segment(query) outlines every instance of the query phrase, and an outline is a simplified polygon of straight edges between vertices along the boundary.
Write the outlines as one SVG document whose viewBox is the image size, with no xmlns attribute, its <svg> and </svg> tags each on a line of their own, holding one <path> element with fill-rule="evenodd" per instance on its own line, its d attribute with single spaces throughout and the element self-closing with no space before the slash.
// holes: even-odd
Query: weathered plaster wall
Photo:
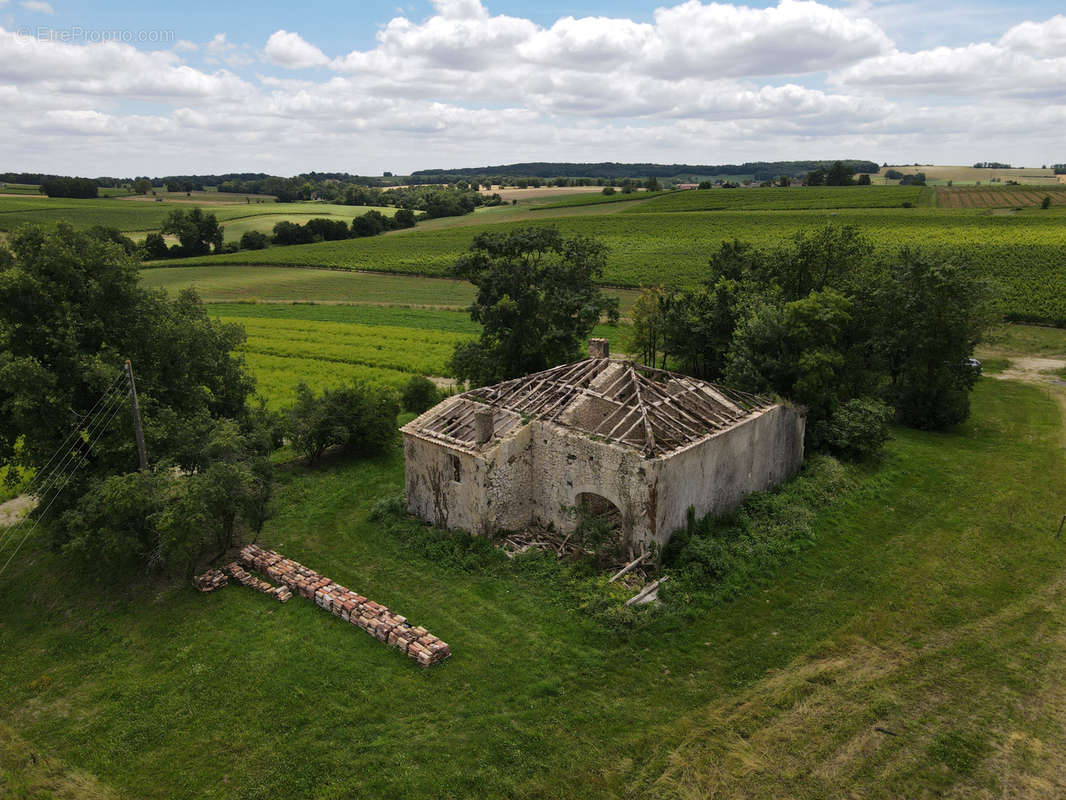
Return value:
<svg viewBox="0 0 1066 800">
<path fill-rule="evenodd" d="M 469 477 L 475 474 L 476 457 L 461 450 L 430 442 L 404 433 L 405 479 L 408 511 L 438 526 L 473 530 L 474 518 L 472 514 L 477 493 Z M 465 480 L 455 483 L 453 457 L 459 460 L 460 474 Z"/>
<path fill-rule="evenodd" d="M 803 455 L 804 416 L 791 407 L 776 406 L 761 415 L 695 445 L 661 459 L 647 460 L 632 448 L 593 439 L 539 419 L 519 426 L 482 447 L 458 448 L 404 433 L 406 490 L 409 512 L 439 526 L 489 534 L 501 529 L 516 530 L 534 523 L 565 531 L 575 527 L 573 509 L 582 493 L 596 494 L 612 502 L 621 511 L 624 542 L 635 553 L 654 541 L 664 546 L 671 534 L 685 524 L 688 506 L 694 506 L 698 515 L 727 512 L 739 505 L 748 494 L 778 486 L 801 466 Z M 453 457 L 459 461 L 460 481 L 455 480 Z"/>
<path fill-rule="evenodd" d="M 477 534 L 488 534 L 500 529 L 520 529 L 530 523 L 531 478 L 530 425 L 523 425 L 487 446 L 483 452 L 476 452 L 422 439 L 409 433 L 404 433 L 405 479 L 408 511 L 440 527 L 464 529 Z M 455 480 L 454 458 L 459 460 L 459 481 Z"/>
<path fill-rule="evenodd" d="M 533 441 L 532 480 L 533 499 L 532 509 L 535 522 L 561 530 L 570 530 L 576 525 L 572 510 L 580 493 L 593 493 L 609 499 L 622 513 L 624 542 L 630 544 L 646 540 L 651 534 L 650 525 L 653 518 L 648 512 L 651 475 L 641 454 L 631 448 L 591 439 L 587 436 L 544 422 L 536 421 L 531 424 Z"/>
<path fill-rule="evenodd" d="M 685 525 L 687 510 L 691 505 L 699 515 L 724 513 L 738 507 L 748 494 L 779 486 L 802 465 L 805 418 L 801 411 L 778 404 L 759 416 L 659 461 L 656 473 L 656 539 L 664 545 L 672 533 Z"/>
</svg>

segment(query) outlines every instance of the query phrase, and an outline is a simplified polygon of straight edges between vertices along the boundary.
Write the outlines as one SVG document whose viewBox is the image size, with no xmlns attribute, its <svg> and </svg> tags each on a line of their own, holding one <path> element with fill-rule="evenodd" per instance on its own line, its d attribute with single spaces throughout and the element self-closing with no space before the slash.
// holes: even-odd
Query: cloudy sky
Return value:
<svg viewBox="0 0 1066 800">
<path fill-rule="evenodd" d="M 531 7 L 509 0 L 435 0 L 399 6 L 376 0 L 292 3 L 185 0 L 168 8 L 127 1 L 0 0 L 0 170 L 116 175 L 262 171 L 285 175 L 314 170 L 368 174 L 537 160 L 717 163 L 778 159 L 854 157 L 880 161 L 963 164 L 992 159 L 1027 166 L 1066 161 L 1066 21 L 1060 2 L 820 2 L 796 0 L 743 5 L 692 0 L 669 6 L 634 0 L 548 0 Z"/>
</svg>

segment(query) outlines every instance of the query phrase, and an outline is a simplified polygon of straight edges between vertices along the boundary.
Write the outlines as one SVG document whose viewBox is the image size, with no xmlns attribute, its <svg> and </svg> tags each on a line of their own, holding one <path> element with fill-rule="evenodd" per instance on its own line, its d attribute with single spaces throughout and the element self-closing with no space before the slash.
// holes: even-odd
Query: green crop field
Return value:
<svg viewBox="0 0 1066 800">
<path fill-rule="evenodd" d="M 306 358 L 296 358 L 246 351 L 244 358 L 247 367 L 256 380 L 256 393 L 265 399 L 270 408 L 281 409 L 295 401 L 295 390 L 299 383 L 305 383 L 317 393 L 326 388 L 335 388 L 357 380 L 398 389 L 411 378 L 413 373 L 364 365 Z"/>
<path fill-rule="evenodd" d="M 791 187 L 690 190 L 668 193 L 642 204 L 626 209 L 626 213 L 650 213 L 704 211 L 837 209 L 852 208 L 880 208 L 901 207 L 905 202 L 918 206 L 923 187 L 911 186 L 857 186 L 853 187 Z"/>
<path fill-rule="evenodd" d="M 285 605 L 236 585 L 203 596 L 182 580 L 117 588 L 86 581 L 50 550 L 45 536 L 32 535 L 0 584 L 0 651 L 18 656 L 0 659 L 0 794 L 48 797 L 61 785 L 78 798 L 434 797 L 598 798 L 797 797 L 1038 797 L 1010 787 L 1059 785 L 1066 748 L 1060 713 L 1066 654 L 1066 593 L 1060 575 L 1066 544 L 1054 536 L 1066 482 L 1060 410 L 1043 389 L 983 379 L 976 390 L 973 420 L 949 434 L 898 430 L 877 467 L 840 467 L 847 479 L 809 520 L 813 543 L 726 603 L 685 613 L 683 597 L 646 628 L 630 632 L 608 631 L 582 612 L 565 574 L 552 561 L 464 558 L 462 544 L 411 522 L 385 527 L 368 516 L 378 500 L 403 490 L 401 449 L 375 460 L 337 461 L 311 471 L 295 463 L 283 468 L 275 508 L 259 541 L 397 610 L 451 643 L 453 657 L 423 672 L 401 655 L 298 597 Z"/>
<path fill-rule="evenodd" d="M 24 195 L 40 195 L 40 185 L 5 183 L 0 184 L 0 185 L 0 195 L 7 195 L 11 194 Z"/>
<path fill-rule="evenodd" d="M 52 225 L 58 222 L 66 222 L 77 228 L 104 225 L 126 231 L 150 232 L 158 229 L 167 215 L 175 209 L 187 210 L 195 205 L 216 216 L 220 222 L 227 223 L 227 240 L 235 232 L 237 239 L 246 229 L 269 231 L 280 218 L 303 222 L 313 217 L 337 217 L 349 222 L 352 218 L 368 211 L 370 207 L 317 203 L 292 203 L 288 204 L 231 202 L 213 206 L 217 193 L 202 193 L 205 203 L 189 203 L 183 193 L 175 193 L 171 201 L 158 202 L 142 197 L 79 199 L 33 197 L 0 197 L 0 231 L 10 231 L 19 225 L 29 223 Z M 395 214 L 395 208 L 385 207 L 376 209 L 387 215 Z"/>
<path fill-rule="evenodd" d="M 702 212 L 655 214 L 616 214 L 554 218 L 533 224 L 556 224 L 564 233 L 596 236 L 610 247 L 604 283 L 626 286 L 661 284 L 683 286 L 699 281 L 708 257 L 724 241 L 737 238 L 770 247 L 799 232 L 814 230 L 826 224 L 853 225 L 882 248 L 912 245 L 955 251 L 992 282 L 999 307 L 1013 319 L 1066 324 L 1066 224 L 1058 214 L 989 215 L 973 211 L 891 208 L 887 209 L 845 209 L 836 211 Z M 410 233 L 181 260 L 169 263 L 180 265 L 271 264 L 285 266 L 319 266 L 428 275 L 445 275 L 478 232 L 510 230 L 511 224 Z"/>
<path fill-rule="evenodd" d="M 449 311 L 393 306 L 342 304 L 321 304 L 302 303 L 212 303 L 207 307 L 211 315 L 232 318 L 254 318 L 260 320 L 299 320 L 319 322 L 351 323 L 370 326 L 396 327 L 447 332 L 474 336 L 480 331 L 480 326 L 472 321 L 466 311 Z"/>
<path fill-rule="evenodd" d="M 60 222 L 66 222 L 78 228 L 102 225 L 128 231 L 158 229 L 165 217 L 172 209 L 185 206 L 163 203 L 144 203 L 118 198 L 78 199 L 54 198 L 18 198 L 0 197 L 0 230 L 9 231 L 22 224 L 29 223 L 51 225 Z"/>
<path fill-rule="evenodd" d="M 473 286 L 467 282 L 444 278 L 412 278 L 406 275 L 381 274 L 322 269 L 297 269 L 273 266 L 205 266 L 201 267 L 164 267 L 141 270 L 142 284 L 151 288 L 163 288 L 173 293 L 187 287 L 195 288 L 204 299 L 212 301 L 243 301 L 254 300 L 327 302 L 414 306 L 425 306 L 458 310 L 469 306 L 475 295 Z"/>
<path fill-rule="evenodd" d="M 447 363 L 457 343 L 477 336 L 481 328 L 464 312 L 417 309 L 393 306 L 256 303 L 219 303 L 207 305 L 209 314 L 224 321 L 242 324 L 248 337 L 242 351 L 248 366 L 257 381 L 257 391 L 276 409 L 292 401 L 296 385 L 302 381 L 318 390 L 340 385 L 356 378 L 398 388 L 413 375 L 449 376 Z M 598 325 L 592 335 L 609 339 L 614 352 L 621 352 L 627 339 L 626 326 Z"/>
<path fill-rule="evenodd" d="M 532 206 L 530 210 L 537 211 L 569 208 L 593 205 L 599 205 L 615 203 L 627 203 L 648 200 L 677 192 L 663 191 L 648 192 L 644 191 L 628 193 L 618 191 L 611 195 L 584 193 L 564 196 L 553 202 L 545 204 Z"/>
<path fill-rule="evenodd" d="M 265 319 L 245 317 L 239 319 L 248 334 L 247 351 L 263 355 L 370 366 L 417 374 L 444 375 L 447 371 L 446 363 L 457 343 L 471 337 L 462 334 L 429 329 L 391 326 L 384 332 L 380 326 L 290 319 Z"/>
<path fill-rule="evenodd" d="M 141 271 L 142 284 L 152 288 L 162 288 L 174 293 L 185 288 L 195 288 L 203 299 L 210 301 L 256 301 L 276 303 L 305 303 L 375 305 L 454 310 L 467 309 L 475 297 L 474 286 L 464 281 L 403 274 L 384 274 L 337 270 L 264 267 L 216 266 L 200 267 L 149 268 Z M 626 315 L 639 294 L 637 290 L 609 288 L 604 293 L 618 298 L 622 314 Z"/>
</svg>

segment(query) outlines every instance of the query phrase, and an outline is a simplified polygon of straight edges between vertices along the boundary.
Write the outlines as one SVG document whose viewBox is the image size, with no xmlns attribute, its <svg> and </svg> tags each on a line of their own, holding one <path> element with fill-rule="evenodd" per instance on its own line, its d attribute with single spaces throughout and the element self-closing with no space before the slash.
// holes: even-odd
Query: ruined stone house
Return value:
<svg viewBox="0 0 1066 800">
<path fill-rule="evenodd" d="M 483 534 L 537 525 L 566 531 L 575 527 L 576 508 L 611 517 L 617 524 L 626 550 L 636 554 L 654 542 L 663 547 L 673 532 L 684 525 L 689 506 L 699 515 L 725 512 L 738 506 L 749 493 L 776 487 L 797 470 L 803 459 L 804 417 L 802 410 L 685 376 L 609 358 L 606 339 L 590 340 L 591 358 L 450 397 L 403 427 L 408 511 L 435 525 Z"/>
</svg>

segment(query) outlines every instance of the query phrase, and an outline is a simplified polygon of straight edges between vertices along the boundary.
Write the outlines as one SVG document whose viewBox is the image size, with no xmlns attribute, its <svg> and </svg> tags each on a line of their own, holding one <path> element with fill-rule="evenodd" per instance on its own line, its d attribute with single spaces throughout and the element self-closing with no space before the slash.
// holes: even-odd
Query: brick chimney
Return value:
<svg viewBox="0 0 1066 800">
<path fill-rule="evenodd" d="M 474 415 L 475 437 L 476 444 L 483 444 L 488 442 L 492 439 L 494 431 L 493 412 L 490 406 L 485 408 L 476 410 Z"/>
<path fill-rule="evenodd" d="M 590 358 L 609 358 L 609 340 L 602 338 L 589 338 L 589 354 Z"/>
</svg>

